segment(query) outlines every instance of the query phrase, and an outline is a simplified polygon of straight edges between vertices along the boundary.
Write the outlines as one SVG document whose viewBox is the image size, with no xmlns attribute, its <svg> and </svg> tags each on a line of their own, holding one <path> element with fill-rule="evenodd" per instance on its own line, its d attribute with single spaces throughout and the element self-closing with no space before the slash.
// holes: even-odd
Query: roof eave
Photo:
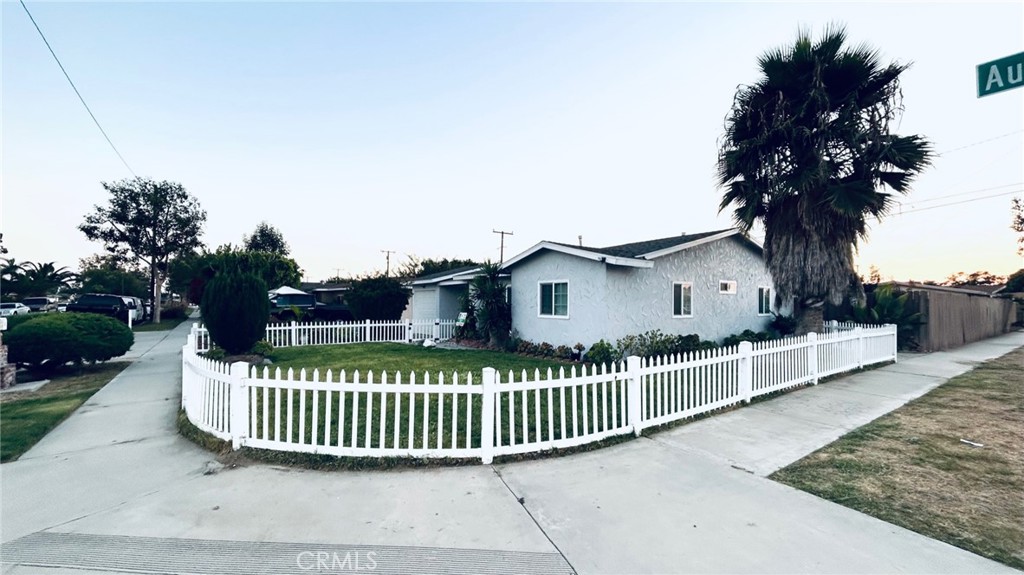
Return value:
<svg viewBox="0 0 1024 575">
<path fill-rule="evenodd" d="M 540 251 L 545 249 L 594 261 L 611 265 L 642 268 L 653 267 L 653 263 L 640 259 L 612 256 L 580 248 L 576 248 L 546 241 L 542 241 L 523 252 L 506 261 L 502 264 L 501 269 L 507 269 Z"/>
<path fill-rule="evenodd" d="M 642 254 L 637 257 L 647 260 L 654 259 L 668 255 L 687 249 L 729 237 L 739 234 L 739 230 L 735 229 L 731 229 L 723 232 L 688 242 L 662 249 Z M 754 245 L 758 245 L 757 244 L 751 240 Z"/>
</svg>

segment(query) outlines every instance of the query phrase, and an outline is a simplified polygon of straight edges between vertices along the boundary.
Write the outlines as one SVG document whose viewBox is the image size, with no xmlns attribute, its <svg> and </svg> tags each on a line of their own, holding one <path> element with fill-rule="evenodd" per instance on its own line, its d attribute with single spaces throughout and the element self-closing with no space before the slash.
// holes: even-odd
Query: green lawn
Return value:
<svg viewBox="0 0 1024 575">
<path fill-rule="evenodd" d="M 299 369 L 303 367 L 308 369 L 319 368 L 323 374 L 328 368 L 337 372 L 344 368 L 349 374 L 358 369 L 364 375 L 369 369 L 378 374 L 382 371 L 393 372 L 402 371 L 406 379 L 410 372 L 416 372 L 419 377 L 425 372 L 430 372 L 433 376 L 442 371 L 449 375 L 455 370 L 462 374 L 473 372 L 474 381 L 479 382 L 483 367 L 494 367 L 506 378 L 508 370 L 513 370 L 518 378 L 522 369 L 527 370 L 531 380 L 535 369 L 541 369 L 544 378 L 549 367 L 557 372 L 559 367 L 571 368 L 571 364 L 549 359 L 535 358 L 488 350 L 451 350 L 390 343 L 371 343 L 329 346 L 287 347 L 275 349 L 271 357 L 275 367 Z"/>
<path fill-rule="evenodd" d="M 1017 350 L 953 379 L 911 403 L 852 432 L 832 444 L 773 474 L 771 478 L 837 503 L 1015 567 L 1024 570 L 1024 426 L 1024 380 L 1020 376 L 1024 358 L 1024 349 Z M 975 447 L 960 440 L 966 440 L 982 445 Z"/>
<path fill-rule="evenodd" d="M 52 380 L 37 391 L 5 394 L 0 401 L 0 462 L 7 462 L 17 458 L 29 449 L 127 366 L 128 362 L 116 362 L 83 367 L 79 373 L 69 370 L 48 377 Z"/>
<path fill-rule="evenodd" d="M 270 440 L 279 433 L 282 441 L 290 436 L 297 442 L 300 432 L 309 444 L 315 416 L 317 443 L 323 444 L 325 428 L 331 444 L 352 447 L 394 447 L 396 436 L 398 446 L 404 448 L 411 444 L 414 449 L 433 449 L 439 446 L 476 447 L 480 445 L 479 425 L 483 411 L 482 396 L 420 393 L 380 394 L 324 392 L 264 392 L 257 387 L 256 409 L 258 433 L 254 436 L 261 437 L 265 417 Z M 319 367 L 323 378 L 328 368 L 334 370 L 336 382 L 340 370 L 346 370 L 350 382 L 355 369 L 360 371 L 362 381 L 366 381 L 367 371 L 372 370 L 378 383 L 381 371 L 387 371 L 393 383 L 395 370 L 403 372 L 403 382 L 409 383 L 409 372 L 416 372 L 418 383 L 423 384 L 423 372 L 431 372 L 431 383 L 438 383 L 437 374 L 443 371 L 447 378 L 456 370 L 462 383 L 464 374 L 472 373 L 474 384 L 480 385 L 483 367 L 494 367 L 506 378 L 510 369 L 520 381 L 522 370 L 527 370 L 527 380 L 534 380 L 534 369 L 539 369 L 544 380 L 549 366 L 555 378 L 560 367 L 566 367 L 566 377 L 570 374 L 571 365 L 551 360 L 483 350 L 451 350 L 395 344 L 351 344 L 353 345 L 281 348 L 273 352 L 274 367 L 297 369 Z M 498 428 L 503 443 L 507 444 L 513 432 L 509 425 L 510 409 L 516 422 L 515 443 L 522 443 L 523 435 L 534 441 L 572 437 L 585 433 L 586 425 L 598 420 L 595 429 L 601 430 L 621 424 L 627 414 L 616 411 L 613 419 L 611 408 L 612 399 L 622 397 L 623 383 L 579 386 L 540 392 L 534 390 L 499 395 L 499 409 L 502 419 Z M 345 425 L 338 429 L 338 412 L 344 413 Z M 467 439 L 467 420 L 473 421 L 474 430 Z M 425 425 L 424 412 L 430 412 L 430 423 Z M 359 420 L 354 429 L 351 423 L 356 414 Z"/>
</svg>

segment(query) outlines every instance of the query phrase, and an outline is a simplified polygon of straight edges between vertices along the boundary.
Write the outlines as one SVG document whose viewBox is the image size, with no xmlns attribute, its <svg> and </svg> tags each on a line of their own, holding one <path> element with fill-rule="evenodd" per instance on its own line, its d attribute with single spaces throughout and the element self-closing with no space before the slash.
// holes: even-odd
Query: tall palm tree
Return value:
<svg viewBox="0 0 1024 575">
<path fill-rule="evenodd" d="M 22 276 L 23 270 L 23 264 L 18 264 L 14 258 L 0 258 L 0 298 L 5 300 L 18 293 L 18 283 Z"/>
<path fill-rule="evenodd" d="M 801 320 L 798 334 L 819 329 L 824 301 L 840 304 L 854 275 L 853 254 L 858 241 L 867 237 L 867 218 L 881 219 L 894 205 L 893 192 L 906 194 L 914 177 L 931 164 L 931 146 L 922 136 L 900 136 L 890 133 L 890 124 L 900 118 L 903 109 L 899 77 L 910 65 L 895 63 L 883 66 L 876 50 L 863 46 L 847 48 L 845 29 L 833 25 L 815 42 L 808 31 L 800 31 L 794 45 L 771 50 L 759 57 L 760 79 L 753 85 L 738 88 L 719 148 L 718 183 L 724 190 L 720 211 L 732 207 L 736 227 L 748 233 L 757 222 L 763 225 L 765 234 L 765 258 L 777 289 L 777 303 L 794 302 Z"/>
<path fill-rule="evenodd" d="M 23 297 L 43 296 L 55 293 L 62 288 L 69 288 L 76 275 L 65 267 L 56 268 L 55 262 L 38 263 L 28 262 L 22 265 L 22 271 L 17 283 L 19 295 Z"/>
</svg>

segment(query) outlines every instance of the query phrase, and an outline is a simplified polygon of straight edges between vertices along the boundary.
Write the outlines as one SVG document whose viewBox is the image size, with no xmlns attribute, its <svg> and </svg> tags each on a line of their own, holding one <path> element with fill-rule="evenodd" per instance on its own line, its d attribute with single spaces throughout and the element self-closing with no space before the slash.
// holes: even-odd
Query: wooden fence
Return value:
<svg viewBox="0 0 1024 575">
<path fill-rule="evenodd" d="M 934 290 L 911 289 L 908 303 L 912 309 L 922 314 L 923 324 L 918 328 L 917 339 L 922 351 L 939 351 L 953 348 L 1008 332 L 1015 319 L 1014 303 L 1008 299 L 961 293 L 946 292 Z"/>
</svg>

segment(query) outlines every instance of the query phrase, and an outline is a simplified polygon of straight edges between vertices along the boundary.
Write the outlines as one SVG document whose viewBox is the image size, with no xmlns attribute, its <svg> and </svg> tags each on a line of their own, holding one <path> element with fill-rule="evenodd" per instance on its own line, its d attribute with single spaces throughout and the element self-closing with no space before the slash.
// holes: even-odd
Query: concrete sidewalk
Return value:
<svg viewBox="0 0 1024 575">
<path fill-rule="evenodd" d="M 1024 333 L 1015 333 L 945 353 L 902 357 L 898 364 L 834 381 L 600 451 L 527 463 L 382 472 L 321 472 L 259 464 L 203 475 L 211 455 L 176 435 L 174 423 L 180 396 L 180 351 L 188 324 L 168 334 L 136 342 L 142 348 L 135 363 L 18 461 L 1 466 L 3 574 L 63 572 L 70 568 L 103 572 L 286 573 L 350 571 L 361 558 L 363 570 L 385 573 L 454 573 L 913 572 L 1016 572 L 1010 568 L 762 478 L 767 474 L 986 360 L 1024 345 Z"/>
</svg>

